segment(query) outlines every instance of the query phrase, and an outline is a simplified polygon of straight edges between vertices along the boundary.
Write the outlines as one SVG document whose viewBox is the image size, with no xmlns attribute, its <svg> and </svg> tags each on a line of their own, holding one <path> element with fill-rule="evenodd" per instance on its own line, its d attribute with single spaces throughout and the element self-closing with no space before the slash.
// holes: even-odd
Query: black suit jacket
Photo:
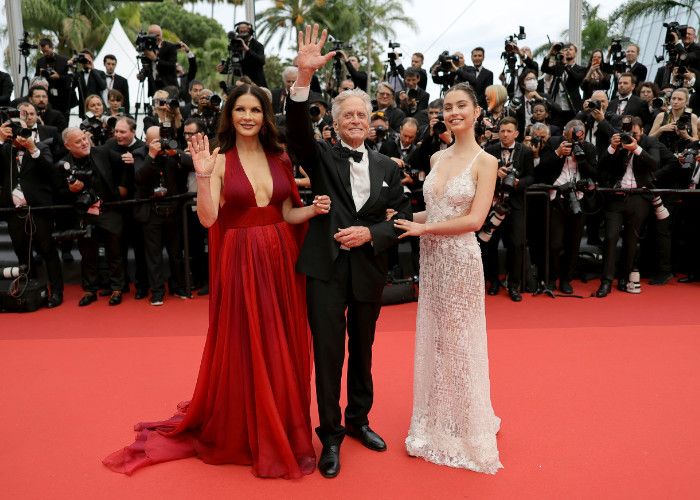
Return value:
<svg viewBox="0 0 700 500">
<path fill-rule="evenodd" d="M 277 88 L 272 90 L 272 104 L 273 110 L 275 114 L 284 113 L 285 111 L 284 106 L 286 103 L 286 101 L 289 97 L 285 86 L 282 88 Z"/>
<path fill-rule="evenodd" d="M 36 125 L 38 138 L 37 140 L 48 146 L 52 154 L 52 158 L 59 158 L 65 155 L 65 150 L 59 133 L 56 127 L 38 124 Z"/>
<path fill-rule="evenodd" d="M 97 195 L 104 201 L 117 201 L 121 199 L 119 188 L 122 184 L 124 176 L 124 165 L 118 153 L 104 146 L 91 148 L 90 155 L 94 171 L 95 178 L 100 178 L 97 185 L 93 186 Z M 64 178 L 62 185 L 61 194 L 65 199 L 72 200 L 75 198 L 75 194 L 69 191 L 67 181 L 68 172 L 63 165 L 66 163 L 73 165 L 75 161 L 72 155 L 68 154 L 58 162 L 59 171 L 64 172 Z"/>
<path fill-rule="evenodd" d="M 482 66 L 478 76 L 474 66 L 464 66 L 458 69 L 455 83 L 460 82 L 467 82 L 473 87 L 479 101 L 479 105 L 485 108 L 486 104 L 485 93 L 485 88 L 493 84 L 493 73 Z"/>
<path fill-rule="evenodd" d="M 60 75 L 60 78 L 55 80 L 48 77 L 49 87 L 49 102 L 53 108 L 62 112 L 67 112 L 73 103 L 71 96 L 71 91 L 72 75 L 69 74 L 68 59 L 60 54 L 55 53 L 51 61 L 47 61 L 46 57 L 41 57 L 37 62 L 35 76 L 40 76 L 41 70 L 46 69 L 50 66 Z"/>
<path fill-rule="evenodd" d="M 363 71 L 358 71 L 354 68 L 350 62 L 346 61 L 345 64 L 350 77 L 355 85 L 355 88 L 367 91 L 367 82 L 368 80 L 367 73 Z"/>
<path fill-rule="evenodd" d="M 534 182 L 534 166 L 532 153 L 530 149 L 521 143 L 515 142 L 511 159 L 512 165 L 518 172 L 516 175 L 519 181 L 514 193 L 510 197 L 510 203 L 513 209 L 522 209 L 524 205 L 524 192 L 527 187 Z M 495 157 L 500 161 L 502 149 L 500 141 L 486 147 L 485 151 Z M 499 177 L 498 186 L 500 186 L 501 180 Z"/>
<path fill-rule="evenodd" d="M 85 80 L 84 75 L 81 71 L 76 77 L 78 80 L 78 98 L 79 116 L 84 119 L 85 111 L 84 102 L 87 97 L 94 94 L 100 96 L 102 98 L 103 93 L 107 86 L 105 75 L 101 70 L 91 69 L 88 75 L 87 82 Z"/>
<path fill-rule="evenodd" d="M 635 155 L 620 146 L 612 155 L 606 150 L 599 162 L 600 182 L 603 187 L 616 187 L 624 176 L 629 158 L 634 157 L 632 167 L 638 189 L 644 187 L 650 188 L 654 188 L 654 172 L 658 167 L 660 159 L 660 152 L 658 140 L 648 136 L 643 136 L 638 143 L 642 150 L 641 155 Z"/>
<path fill-rule="evenodd" d="M 122 172 L 122 177 L 117 184 L 126 188 L 128 193 L 123 198 L 133 198 L 135 191 L 135 163 L 131 164 L 123 163 Z M 146 144 L 141 140 L 137 139 L 129 146 L 123 146 L 119 145 L 115 138 L 109 138 L 104 145 L 105 148 L 115 152 L 120 156 L 125 153 L 130 152 L 135 156 L 135 151 L 141 148 Z"/>
<path fill-rule="evenodd" d="M 6 106 L 9 104 L 11 95 L 14 87 L 10 74 L 0 71 L 0 106 Z"/>
<path fill-rule="evenodd" d="M 556 148 L 562 143 L 565 138 L 561 137 L 555 137 L 550 140 L 551 147 L 542 150 L 538 166 L 534 168 L 536 182 L 552 185 L 561 174 L 566 161 L 566 157 L 558 157 L 555 152 Z M 585 161 L 577 162 L 578 171 L 581 179 L 589 178 L 595 180 L 597 177 L 597 155 L 596 148 L 592 143 L 584 141 L 582 146 L 585 154 Z"/>
<path fill-rule="evenodd" d="M 186 74 L 179 78 L 178 84 L 179 92 L 179 100 L 187 104 L 191 103 L 191 96 L 189 93 L 189 86 L 191 81 L 195 80 L 198 68 L 196 57 L 187 57 L 188 65 L 188 70 Z"/>
<path fill-rule="evenodd" d="M 54 167 L 51 152 L 48 146 L 40 142 L 36 144 L 40 152 L 38 159 L 31 158 L 28 152 L 24 152 L 19 171 L 17 167 L 15 155 L 16 151 L 9 142 L 2 144 L 0 151 L 0 207 L 14 207 L 11 193 L 19 182 L 26 200 L 29 206 L 48 206 L 54 203 L 55 195 L 60 183 L 60 178 Z"/>
<path fill-rule="evenodd" d="M 60 135 L 68 125 L 67 121 L 64 115 L 58 111 L 50 108 L 47 108 L 44 112 L 39 115 L 44 125 L 54 127 L 57 129 Z"/>
<path fill-rule="evenodd" d="M 624 110 L 623 115 L 628 115 L 637 116 L 645 120 L 649 112 L 648 106 L 642 99 L 632 93 L 628 98 L 628 100 Z M 618 97 L 617 97 L 609 102 L 607 114 L 611 116 L 618 116 L 616 113 L 620 101 Z"/>
<path fill-rule="evenodd" d="M 580 111 L 582 107 L 582 100 L 580 92 L 580 86 L 586 74 L 586 69 L 580 65 L 574 64 L 570 66 L 564 66 L 564 71 L 566 74 L 566 81 L 564 84 L 565 92 L 574 113 Z M 549 57 L 545 56 L 541 66 L 542 72 L 553 75 L 559 71 L 556 65 L 550 65 L 549 61 Z M 550 89 L 550 95 L 557 96 L 552 92 L 556 89 Z"/>
<path fill-rule="evenodd" d="M 339 229 L 354 226 L 367 226 L 372 236 L 372 242 L 350 250 L 353 293 L 357 301 L 376 302 L 380 300 L 388 269 L 387 250 L 398 242 L 398 234 L 391 221 L 386 221 L 386 208 L 392 208 L 398 212 L 395 218 L 411 219 L 410 200 L 404 196 L 400 172 L 392 160 L 376 152 L 369 150 L 370 196 L 364 206 L 356 210 L 350 185 L 350 160 L 342 158 L 338 151 L 327 143 L 314 141 L 311 129 L 307 102 L 300 103 L 290 100 L 287 105 L 288 141 L 290 150 L 310 176 L 313 194 L 327 194 L 333 201 L 333 207 L 329 214 L 314 217 L 309 224 L 309 230 L 303 245 L 297 266 L 298 271 L 320 280 L 330 280 L 333 276 L 334 263 L 341 251 L 339 243 L 332 237 Z"/>
<path fill-rule="evenodd" d="M 113 73 L 114 80 L 112 85 L 112 89 L 119 91 L 123 95 L 124 99 L 124 104 L 125 110 L 128 114 L 130 111 L 130 106 L 129 87 L 127 79 L 120 75 Z M 107 88 L 109 88 L 109 81 L 105 73 L 105 80 L 107 84 Z"/>
<path fill-rule="evenodd" d="M 258 41 L 254 39 L 250 39 L 248 43 L 249 49 L 245 54 L 241 63 L 243 74 L 247 76 L 255 83 L 259 86 L 267 87 L 267 83 L 263 68 L 266 60 L 264 50 L 264 46 Z"/>
</svg>

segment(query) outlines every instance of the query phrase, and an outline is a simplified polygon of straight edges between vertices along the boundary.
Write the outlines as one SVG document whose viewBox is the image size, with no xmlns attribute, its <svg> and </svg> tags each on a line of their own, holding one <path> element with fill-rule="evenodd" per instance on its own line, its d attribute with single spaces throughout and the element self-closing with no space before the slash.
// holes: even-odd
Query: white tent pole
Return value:
<svg viewBox="0 0 700 500">
<path fill-rule="evenodd" d="M 21 0 L 6 0 L 5 5 L 8 33 L 8 37 L 10 60 L 10 72 L 14 85 L 14 91 L 15 97 L 20 97 L 22 78 L 25 76 L 29 77 L 29 74 L 25 75 L 25 71 L 23 59 L 20 55 L 18 48 L 19 42 L 24 33 L 21 10 Z M 24 92 L 29 90 L 25 87 Z M 27 73 L 31 73 L 28 68 Z"/>
</svg>

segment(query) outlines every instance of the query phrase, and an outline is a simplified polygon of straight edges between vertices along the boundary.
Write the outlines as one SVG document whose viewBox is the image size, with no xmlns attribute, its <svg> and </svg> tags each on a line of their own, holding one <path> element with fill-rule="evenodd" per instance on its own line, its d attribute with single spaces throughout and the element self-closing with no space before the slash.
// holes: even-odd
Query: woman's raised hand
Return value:
<svg viewBox="0 0 700 500">
<path fill-rule="evenodd" d="M 212 153 L 209 152 L 209 143 L 208 136 L 198 133 L 191 137 L 188 146 L 189 151 L 193 161 L 195 172 L 199 177 L 210 177 L 216 164 L 220 148 L 216 147 Z"/>
<path fill-rule="evenodd" d="M 324 55 L 321 52 L 327 38 L 327 29 L 323 30 L 319 40 L 318 35 L 319 27 L 317 23 L 312 26 L 307 25 L 304 31 L 298 31 L 298 52 L 295 61 L 295 63 L 300 72 L 308 72 L 312 73 L 322 67 L 334 57 L 336 51 L 331 51 Z"/>
</svg>

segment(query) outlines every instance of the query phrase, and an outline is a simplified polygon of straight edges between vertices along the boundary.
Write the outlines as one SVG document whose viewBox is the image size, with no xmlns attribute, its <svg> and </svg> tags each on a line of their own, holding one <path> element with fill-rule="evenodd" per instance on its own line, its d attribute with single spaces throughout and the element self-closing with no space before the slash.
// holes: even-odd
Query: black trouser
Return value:
<svg viewBox="0 0 700 500">
<path fill-rule="evenodd" d="M 99 291 L 98 260 L 98 254 L 100 242 L 104 244 L 109 276 L 109 286 L 112 291 L 122 291 L 124 284 L 124 270 L 121 252 L 122 226 L 121 213 L 108 211 L 97 216 L 93 215 L 84 215 L 85 224 L 93 226 L 92 236 L 80 238 L 78 242 L 81 258 L 82 287 L 85 291 L 93 293 Z"/>
<path fill-rule="evenodd" d="M 308 316 L 313 339 L 317 399 L 320 424 L 316 431 L 323 444 L 340 444 L 346 431 L 341 424 L 340 397 L 342 369 L 345 356 L 346 328 L 348 337 L 347 406 L 345 410 L 345 423 L 359 427 L 368 424 L 368 414 L 373 404 L 372 352 L 376 323 L 381 307 L 379 302 L 362 302 L 355 299 L 352 289 L 350 253 L 342 250 L 335 263 L 333 275 L 329 282 L 307 277 L 307 300 Z"/>
<path fill-rule="evenodd" d="M 605 223 L 605 236 L 603 244 L 603 272 L 601 278 L 605 280 L 612 280 L 615 275 L 615 252 L 621 229 L 624 225 L 623 235 L 622 256 L 618 276 L 626 280 L 633 268 L 640 229 L 650 210 L 651 205 L 648 199 L 638 194 L 613 194 L 608 197 L 605 209 L 604 219 Z"/>
<path fill-rule="evenodd" d="M 498 247 L 501 237 L 507 250 L 506 267 L 509 288 L 518 290 L 522 282 L 523 265 L 525 253 L 525 223 L 522 209 L 517 208 L 512 210 L 494 233 L 489 242 L 482 245 L 482 257 L 484 268 L 485 278 L 492 283 L 499 279 L 498 275 L 499 271 Z"/>
<path fill-rule="evenodd" d="M 650 210 L 651 214 L 648 218 L 649 226 L 649 235 L 654 248 L 654 271 L 660 275 L 667 275 L 672 273 L 672 226 L 673 216 L 670 215 L 664 219 L 657 219 L 653 210 Z"/>
<path fill-rule="evenodd" d="M 206 242 L 208 235 L 208 231 L 199 221 L 196 211 L 192 211 L 190 206 L 187 208 L 188 230 L 188 239 L 190 263 L 190 267 L 192 278 L 192 282 L 196 288 L 198 288 L 208 283 L 208 272 L 209 268 L 208 261 L 208 255 L 206 246 Z"/>
<path fill-rule="evenodd" d="M 51 293 L 63 292 L 64 287 L 61 264 L 58 253 L 56 244 L 52 237 L 53 225 L 53 214 L 44 211 L 32 212 L 31 216 L 24 212 L 11 214 L 7 218 L 9 234 L 20 265 L 29 265 L 31 254 L 30 243 L 35 248 L 46 264 L 48 280 L 51 288 Z M 32 264 L 31 269 L 31 275 L 36 276 L 36 265 Z"/>
<path fill-rule="evenodd" d="M 550 218 L 550 237 L 549 241 L 550 271 L 550 282 L 558 278 L 562 281 L 570 281 L 573 275 L 583 233 L 584 219 L 583 214 L 573 214 L 564 199 L 558 198 L 551 203 Z"/>
<path fill-rule="evenodd" d="M 175 283 L 175 289 L 179 291 L 185 291 L 184 266 L 182 239 L 182 225 L 178 207 L 165 209 L 153 206 L 148 220 L 143 226 L 143 232 L 145 255 L 149 284 L 153 294 L 164 293 L 163 250 L 164 245 L 168 254 L 171 278 Z"/>
<path fill-rule="evenodd" d="M 125 287 L 131 282 L 128 270 L 128 252 L 130 245 L 133 249 L 134 253 L 135 272 L 133 281 L 137 290 L 148 290 L 148 276 L 144 245 L 142 224 L 136 221 L 133 215 L 133 208 L 127 207 L 122 213 L 124 224 L 122 243 L 122 256 L 125 273 Z"/>
</svg>

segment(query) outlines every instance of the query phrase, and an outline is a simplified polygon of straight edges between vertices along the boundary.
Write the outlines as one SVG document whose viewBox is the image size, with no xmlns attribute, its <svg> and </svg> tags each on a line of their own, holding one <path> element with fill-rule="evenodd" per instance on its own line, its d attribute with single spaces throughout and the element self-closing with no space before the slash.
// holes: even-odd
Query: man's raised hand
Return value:
<svg viewBox="0 0 700 500">
<path fill-rule="evenodd" d="M 312 26 L 307 25 L 304 31 L 298 31 L 298 51 L 295 62 L 300 72 L 311 74 L 329 62 L 335 56 L 335 51 L 331 51 L 324 55 L 321 52 L 327 38 L 327 29 L 323 30 L 319 39 L 318 35 L 319 27 L 317 23 Z"/>
</svg>

